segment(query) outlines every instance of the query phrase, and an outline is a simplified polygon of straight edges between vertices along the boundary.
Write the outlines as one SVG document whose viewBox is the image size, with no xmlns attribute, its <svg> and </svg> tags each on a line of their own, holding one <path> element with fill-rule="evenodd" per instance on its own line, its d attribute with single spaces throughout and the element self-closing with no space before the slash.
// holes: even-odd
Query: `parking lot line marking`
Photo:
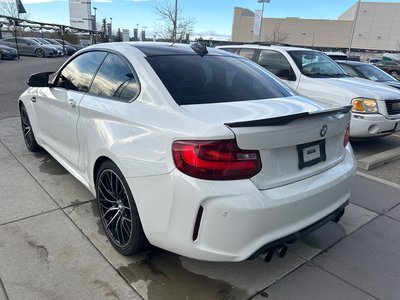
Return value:
<svg viewBox="0 0 400 300">
<path fill-rule="evenodd" d="M 358 171 L 356 171 L 356 175 L 358 175 L 371 180 L 387 185 L 391 187 L 396 188 L 400 190 L 400 184 L 395 183 L 379 178 L 375 176 L 371 175 Z"/>
</svg>

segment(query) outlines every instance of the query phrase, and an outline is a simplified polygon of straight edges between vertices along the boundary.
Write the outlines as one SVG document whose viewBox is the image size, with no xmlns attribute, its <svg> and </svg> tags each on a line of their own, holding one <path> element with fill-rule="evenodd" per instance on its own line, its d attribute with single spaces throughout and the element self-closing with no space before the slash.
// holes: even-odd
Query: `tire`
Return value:
<svg viewBox="0 0 400 300">
<path fill-rule="evenodd" d="M 35 56 L 41 58 L 45 57 L 45 53 L 44 52 L 42 49 L 36 49 L 35 52 Z"/>
<path fill-rule="evenodd" d="M 4 54 L 0 53 L 0 60 L 3 60 L 3 55 Z"/>
<path fill-rule="evenodd" d="M 122 255 L 129 256 L 142 252 L 148 249 L 149 245 L 144 233 L 140 219 L 134 199 L 127 183 L 121 172 L 113 162 L 109 161 L 105 161 L 101 165 L 97 174 L 96 183 L 96 195 L 99 211 L 100 218 L 105 232 L 112 246 Z"/>
<path fill-rule="evenodd" d="M 27 111 L 23 103 L 20 108 L 21 121 L 21 125 L 23 136 L 27 149 L 32 152 L 37 152 L 42 150 L 42 149 L 37 143 L 32 129 Z"/>
</svg>

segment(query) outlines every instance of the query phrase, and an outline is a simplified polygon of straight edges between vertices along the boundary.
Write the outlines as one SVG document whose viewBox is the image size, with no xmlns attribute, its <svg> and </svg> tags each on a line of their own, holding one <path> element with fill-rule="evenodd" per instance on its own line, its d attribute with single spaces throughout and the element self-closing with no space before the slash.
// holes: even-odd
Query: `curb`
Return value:
<svg viewBox="0 0 400 300">
<path fill-rule="evenodd" d="M 400 147 L 398 147 L 393 149 L 383 152 L 358 160 L 357 164 L 360 169 L 368 171 L 376 168 L 390 162 L 395 160 L 400 159 Z"/>
</svg>

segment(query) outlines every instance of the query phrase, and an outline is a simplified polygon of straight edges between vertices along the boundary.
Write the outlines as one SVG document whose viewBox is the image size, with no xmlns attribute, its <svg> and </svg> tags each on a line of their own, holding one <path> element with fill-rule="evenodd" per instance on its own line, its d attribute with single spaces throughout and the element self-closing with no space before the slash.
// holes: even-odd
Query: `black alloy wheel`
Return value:
<svg viewBox="0 0 400 300">
<path fill-rule="evenodd" d="M 29 151 L 33 152 L 37 152 L 41 150 L 41 148 L 37 143 L 31 126 L 27 111 L 25 106 L 22 104 L 20 108 L 21 122 L 22 131 L 24 140 L 27 147 Z"/>
<path fill-rule="evenodd" d="M 43 50 L 41 49 L 36 49 L 35 52 L 36 57 L 42 58 L 45 57 L 45 54 Z"/>
<path fill-rule="evenodd" d="M 122 254 L 127 256 L 136 254 L 143 251 L 149 246 L 143 230 L 137 209 L 128 185 L 122 174 L 116 165 L 110 161 L 106 161 L 100 167 L 96 182 L 96 191 L 97 199 L 101 220 L 107 236 L 109 240 L 115 249 Z"/>
</svg>

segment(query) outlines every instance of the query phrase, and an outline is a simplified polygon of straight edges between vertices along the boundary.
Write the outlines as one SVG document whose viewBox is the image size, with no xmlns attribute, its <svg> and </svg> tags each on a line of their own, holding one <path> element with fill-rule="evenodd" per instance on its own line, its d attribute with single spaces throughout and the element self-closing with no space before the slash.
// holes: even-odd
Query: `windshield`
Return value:
<svg viewBox="0 0 400 300">
<path fill-rule="evenodd" d="M 27 42 L 32 44 L 35 45 L 39 45 L 41 44 L 37 41 L 32 39 L 26 39 Z"/>
<path fill-rule="evenodd" d="M 39 39 L 39 41 L 43 44 L 51 44 L 49 42 L 43 39 Z"/>
<path fill-rule="evenodd" d="M 193 104 L 213 103 L 252 100 L 287 97 L 292 95 L 287 88 L 282 85 L 265 70 L 261 67 L 244 58 L 207 55 L 203 57 L 196 55 L 165 55 L 161 56 L 153 56 L 147 57 L 147 60 L 155 71 L 178 105 Z"/>
<path fill-rule="evenodd" d="M 58 41 L 52 40 L 46 40 L 51 44 L 56 45 L 60 45 L 60 43 L 56 42 Z"/>
<path fill-rule="evenodd" d="M 316 51 L 299 51 L 288 51 L 289 54 L 293 59 L 300 70 L 302 74 L 310 77 L 317 78 L 342 77 L 348 77 L 345 71 L 335 62 L 326 55 L 320 52 Z"/>
<path fill-rule="evenodd" d="M 384 71 L 373 65 L 367 64 L 363 65 L 355 65 L 354 67 L 365 77 L 371 80 L 381 82 L 393 81 L 397 81 L 397 80 Z"/>
</svg>

